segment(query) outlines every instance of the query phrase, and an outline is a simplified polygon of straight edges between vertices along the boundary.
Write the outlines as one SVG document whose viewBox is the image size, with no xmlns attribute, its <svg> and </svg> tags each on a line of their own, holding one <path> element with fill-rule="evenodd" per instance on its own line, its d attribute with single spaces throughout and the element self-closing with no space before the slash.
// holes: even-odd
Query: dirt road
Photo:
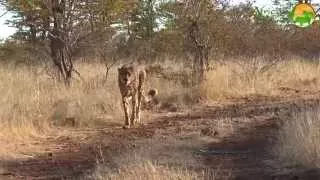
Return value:
<svg viewBox="0 0 320 180">
<path fill-rule="evenodd" d="M 282 121 L 290 119 L 292 111 L 298 111 L 303 107 L 317 106 L 319 102 L 318 97 L 313 95 L 294 98 L 268 98 L 260 97 L 239 99 L 222 103 L 210 103 L 194 106 L 189 109 L 173 112 L 154 112 L 150 118 L 143 127 L 125 130 L 121 129 L 121 124 L 95 129 L 67 129 L 82 136 L 72 137 L 49 138 L 42 142 L 47 146 L 46 152 L 23 160 L 9 160 L 0 162 L 3 168 L 0 172 L 0 179 L 78 179 L 84 175 L 93 172 L 98 163 L 115 168 L 119 165 L 116 164 L 118 153 L 129 153 L 144 146 L 144 142 L 155 137 L 165 139 L 173 138 L 179 139 L 180 145 L 187 143 L 193 143 L 190 149 L 184 148 L 198 163 L 183 164 L 172 157 L 168 165 L 176 166 L 180 165 L 196 171 L 205 171 L 218 179 L 297 179 L 299 175 L 292 174 L 281 175 L 284 171 L 273 165 L 277 161 L 270 150 L 276 141 L 277 133 Z M 159 154 L 154 158 L 164 158 Z M 170 149 L 166 155 L 170 157 Z M 198 138 L 195 143 L 194 137 Z"/>
</svg>

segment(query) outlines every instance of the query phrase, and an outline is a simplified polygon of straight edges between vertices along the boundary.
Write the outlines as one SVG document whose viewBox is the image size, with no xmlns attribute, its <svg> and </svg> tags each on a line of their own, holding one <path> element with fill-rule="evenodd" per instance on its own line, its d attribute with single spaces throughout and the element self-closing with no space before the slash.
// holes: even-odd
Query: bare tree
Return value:
<svg viewBox="0 0 320 180">
<path fill-rule="evenodd" d="M 186 0 L 182 2 L 183 10 L 182 15 L 187 22 L 186 26 L 187 30 L 187 37 L 192 44 L 193 49 L 194 53 L 194 69 L 199 76 L 199 82 L 203 81 L 205 77 L 205 72 L 209 67 L 209 54 L 214 44 L 214 29 L 213 31 L 214 25 L 213 20 L 217 20 L 218 2 L 214 0 Z"/>
<path fill-rule="evenodd" d="M 73 59 L 74 54 L 80 40 L 85 37 L 88 33 L 90 18 L 90 13 L 87 12 L 85 6 L 90 4 L 86 2 L 82 2 L 75 0 L 49 0 L 52 1 L 47 3 L 47 7 L 51 15 L 53 26 L 48 26 L 48 29 L 46 29 L 50 43 L 51 56 L 62 77 L 66 84 L 66 85 L 70 85 L 70 81 L 72 76 L 72 72 L 77 72 L 74 68 Z"/>
</svg>

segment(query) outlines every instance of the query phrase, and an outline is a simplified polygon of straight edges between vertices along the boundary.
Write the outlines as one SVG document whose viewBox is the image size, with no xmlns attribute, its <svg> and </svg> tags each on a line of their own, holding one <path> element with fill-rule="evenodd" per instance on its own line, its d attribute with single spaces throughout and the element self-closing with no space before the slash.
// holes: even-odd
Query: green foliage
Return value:
<svg viewBox="0 0 320 180">
<path fill-rule="evenodd" d="M 283 27 L 282 25 L 289 24 L 294 16 L 291 12 L 296 0 L 272 0 L 273 5 L 270 9 L 256 8 L 251 3 L 243 4 L 236 6 L 227 6 L 222 8 L 221 4 L 212 4 L 212 0 L 190 0 L 186 1 L 164 0 L 94 0 L 90 2 L 90 6 L 77 6 L 76 8 L 81 9 L 81 13 L 90 14 L 90 18 L 84 22 L 75 32 L 85 31 L 88 36 L 84 37 L 83 46 L 76 51 L 80 51 L 85 47 L 87 51 L 93 54 L 96 51 L 89 48 L 99 48 L 101 44 L 106 46 L 111 49 L 119 46 L 114 46 L 110 47 L 106 45 L 108 41 L 115 31 L 124 30 L 128 33 L 131 38 L 126 37 L 123 48 L 120 50 L 126 57 L 144 53 L 149 58 L 167 54 L 174 56 L 181 56 L 194 53 L 197 49 L 194 44 L 196 42 L 211 48 L 211 54 L 244 55 L 253 56 L 265 53 L 283 53 L 291 51 L 297 52 L 308 43 L 304 42 L 306 32 L 301 37 L 296 34 L 305 30 Z M 48 33 L 52 28 L 52 14 L 44 0 L 16 1 L 18 0 L 4 0 L 0 2 L 15 16 L 8 23 L 19 30 L 12 38 L 30 42 L 35 40 L 48 43 Z M 196 40 L 190 40 L 191 31 L 195 37 L 196 35 Z M 310 29 L 309 35 L 313 41 L 314 37 Z M 295 49 L 295 44 L 300 44 L 300 47 Z M 192 24 L 195 23 L 195 28 L 192 32 Z M 12 52 L 6 50 L 6 56 Z M 311 51 L 309 46 L 306 51 Z M 287 31 L 290 28 L 295 31 Z M 292 32 L 296 35 L 291 37 Z M 77 21 L 77 16 L 73 21 Z M 90 30 L 90 26 L 95 27 Z"/>
<path fill-rule="evenodd" d="M 22 1 L 12 0 L 5 0 L 0 3 L 5 6 L 7 10 L 14 14 L 13 18 L 7 22 L 9 25 L 17 28 L 17 32 L 13 37 L 26 41 L 31 41 L 42 40 L 46 39 L 47 33 L 46 31 L 49 29 L 52 24 L 52 19 L 51 21 L 53 15 L 51 9 L 52 4 L 48 4 L 43 0 L 26 0 Z M 93 26 L 99 24 L 105 27 L 109 27 L 109 25 L 115 23 L 120 22 L 124 19 L 126 19 L 126 16 L 137 8 L 137 4 L 138 0 L 92 0 L 94 1 L 82 2 L 80 1 L 76 3 L 74 11 L 78 13 L 81 11 L 82 14 L 89 13 L 91 18 L 89 23 Z M 83 23 L 83 16 L 78 17 Z M 73 18 L 73 22 L 78 20 Z"/>
<path fill-rule="evenodd" d="M 286 25 L 286 24 L 290 24 L 292 22 L 291 20 L 292 16 L 293 16 L 291 12 L 295 4 L 297 4 L 297 0 L 272 0 L 272 5 L 273 3 L 272 10 L 273 14 L 272 12 L 273 17 L 278 23 Z"/>
<path fill-rule="evenodd" d="M 104 22 L 107 23 L 118 22 L 124 19 L 131 13 L 136 10 L 138 2 L 138 0 L 129 0 L 131 1 L 123 0 L 100 0 L 97 4 L 96 10 L 97 9 L 99 10 L 96 12 L 101 12 L 102 17 Z"/>
<path fill-rule="evenodd" d="M 176 15 L 174 9 L 177 3 L 176 1 L 168 0 L 161 0 L 163 1 L 155 0 L 139 0 L 137 7 L 133 12 L 130 19 L 131 25 L 130 29 L 134 36 L 140 38 L 138 39 L 147 40 L 153 38 L 159 30 L 164 29 L 172 29 L 175 25 L 175 17 Z"/>
<path fill-rule="evenodd" d="M 177 7 L 177 3 L 174 1 L 169 1 L 171 0 L 167 1 L 161 1 L 157 9 L 158 9 L 159 19 L 165 30 L 171 30 L 175 28 L 176 26 L 175 18 L 178 16 L 176 16 L 177 12 L 176 11 Z"/>
<path fill-rule="evenodd" d="M 143 39 L 149 39 L 153 37 L 155 31 L 158 26 L 157 20 L 158 16 L 157 10 L 156 7 L 156 0 L 140 0 L 138 6 L 131 19 L 133 24 L 131 28 L 135 34 L 137 36 Z"/>
<path fill-rule="evenodd" d="M 255 8 L 255 16 L 254 16 L 256 21 L 259 23 L 265 23 L 263 22 L 273 21 L 274 19 L 274 18 L 269 11 L 264 9 L 264 8 L 255 7 L 254 10 Z"/>
<path fill-rule="evenodd" d="M 7 21 L 9 25 L 17 28 L 17 31 L 13 37 L 20 40 L 31 41 L 35 41 L 37 37 L 37 33 L 41 32 L 41 29 L 43 29 L 44 23 L 48 18 L 49 16 L 49 12 L 45 7 L 44 1 L 40 0 L 17 1 L 13 0 L 4 0 L 3 3 L 7 10 L 14 14 L 12 19 Z"/>
<path fill-rule="evenodd" d="M 294 17 L 294 12 L 292 11 L 290 11 L 288 15 L 289 20 L 292 21 L 293 21 Z"/>
</svg>

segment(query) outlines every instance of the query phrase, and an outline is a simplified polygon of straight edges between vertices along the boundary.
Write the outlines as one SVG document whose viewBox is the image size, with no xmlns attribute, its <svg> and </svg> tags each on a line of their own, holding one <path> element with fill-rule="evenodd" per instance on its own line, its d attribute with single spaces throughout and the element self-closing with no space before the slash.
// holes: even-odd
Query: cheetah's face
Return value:
<svg viewBox="0 0 320 180">
<path fill-rule="evenodd" d="M 119 78 L 120 83 L 124 84 L 125 86 L 129 86 L 135 79 L 133 69 L 132 67 L 121 67 L 123 68 L 118 68 Z"/>
</svg>

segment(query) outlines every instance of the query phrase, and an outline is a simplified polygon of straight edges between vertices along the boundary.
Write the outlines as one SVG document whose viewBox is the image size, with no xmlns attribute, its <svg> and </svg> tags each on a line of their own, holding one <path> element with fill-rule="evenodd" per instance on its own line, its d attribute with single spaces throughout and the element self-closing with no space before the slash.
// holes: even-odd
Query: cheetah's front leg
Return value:
<svg viewBox="0 0 320 180">
<path fill-rule="evenodd" d="M 141 124 L 140 113 L 141 107 L 141 103 L 143 94 L 143 90 L 141 88 L 138 93 L 138 101 L 136 113 L 136 119 L 137 123 Z"/>
<path fill-rule="evenodd" d="M 132 112 L 131 116 L 130 123 L 134 126 L 136 118 L 137 104 L 137 93 L 135 93 L 137 92 L 133 93 L 132 98 Z"/>
<path fill-rule="evenodd" d="M 130 127 L 129 115 L 129 111 L 128 107 L 129 103 L 128 102 L 128 98 L 124 97 L 122 97 L 122 102 L 125 115 L 125 123 L 124 128 Z"/>
</svg>

